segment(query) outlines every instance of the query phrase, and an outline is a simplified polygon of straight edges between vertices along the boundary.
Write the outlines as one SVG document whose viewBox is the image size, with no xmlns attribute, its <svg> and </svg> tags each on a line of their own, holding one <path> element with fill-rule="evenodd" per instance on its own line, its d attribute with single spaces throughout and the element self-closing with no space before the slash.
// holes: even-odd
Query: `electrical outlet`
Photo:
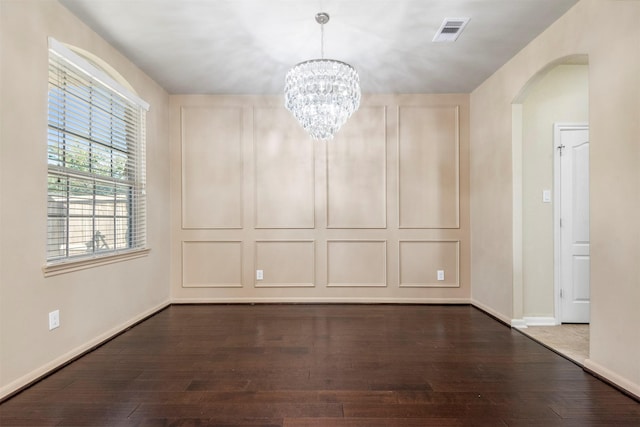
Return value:
<svg viewBox="0 0 640 427">
<path fill-rule="evenodd" d="M 60 317 L 59 310 L 56 310 L 49 313 L 49 330 L 52 330 L 59 327 L 60 325 Z"/>
<path fill-rule="evenodd" d="M 445 279 L 445 275 L 444 270 L 437 270 L 437 280 L 440 281 L 444 281 Z"/>
<path fill-rule="evenodd" d="M 263 280 L 264 274 L 263 275 L 263 270 L 256 270 L 256 280 Z"/>
</svg>

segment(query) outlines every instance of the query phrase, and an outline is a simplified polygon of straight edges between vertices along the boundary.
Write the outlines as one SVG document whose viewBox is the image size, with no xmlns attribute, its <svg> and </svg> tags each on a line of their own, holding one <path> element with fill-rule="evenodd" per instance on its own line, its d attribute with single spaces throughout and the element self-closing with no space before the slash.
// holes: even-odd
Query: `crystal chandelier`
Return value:
<svg viewBox="0 0 640 427">
<path fill-rule="evenodd" d="M 294 66 L 287 74 L 285 80 L 285 106 L 295 117 L 306 131 L 316 140 L 331 140 L 333 136 L 347 120 L 359 107 L 361 95 L 358 75 L 355 69 L 349 64 L 336 60 L 324 58 L 324 26 L 329 20 L 329 15 L 325 13 L 317 13 L 315 19 L 321 26 L 321 58 L 302 62 Z"/>
</svg>

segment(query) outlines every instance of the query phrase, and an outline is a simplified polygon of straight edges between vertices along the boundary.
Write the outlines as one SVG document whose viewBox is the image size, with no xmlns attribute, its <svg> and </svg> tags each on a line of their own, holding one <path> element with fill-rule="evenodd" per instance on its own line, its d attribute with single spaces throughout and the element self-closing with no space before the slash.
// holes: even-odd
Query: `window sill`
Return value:
<svg viewBox="0 0 640 427">
<path fill-rule="evenodd" d="M 44 277 L 48 277 L 82 270 L 115 263 L 147 256 L 151 250 L 147 248 L 145 249 L 135 250 L 124 253 L 84 259 L 54 263 L 46 265 L 42 268 Z"/>
</svg>

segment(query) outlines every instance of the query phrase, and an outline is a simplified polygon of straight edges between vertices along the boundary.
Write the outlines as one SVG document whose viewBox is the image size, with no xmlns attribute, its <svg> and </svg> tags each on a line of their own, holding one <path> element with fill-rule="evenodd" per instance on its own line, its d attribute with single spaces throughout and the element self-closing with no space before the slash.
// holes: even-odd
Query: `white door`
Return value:
<svg viewBox="0 0 640 427">
<path fill-rule="evenodd" d="M 562 323 L 588 323 L 590 318 L 590 249 L 589 226 L 589 131 L 587 125 L 567 125 L 557 124 L 555 130 L 556 162 L 556 172 L 559 177 L 556 181 L 556 214 L 560 214 L 555 223 L 560 227 L 555 237 L 560 241 L 555 245 L 559 251 L 557 271 L 559 281 L 560 319 Z"/>
</svg>

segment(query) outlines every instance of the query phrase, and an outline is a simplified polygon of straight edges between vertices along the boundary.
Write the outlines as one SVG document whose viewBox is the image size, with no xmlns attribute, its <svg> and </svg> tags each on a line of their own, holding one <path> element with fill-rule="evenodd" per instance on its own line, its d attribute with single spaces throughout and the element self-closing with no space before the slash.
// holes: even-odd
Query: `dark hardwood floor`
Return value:
<svg viewBox="0 0 640 427">
<path fill-rule="evenodd" d="M 290 427 L 349 426 L 640 426 L 640 404 L 530 339 L 469 306 L 355 305 L 199 305 L 170 307 L 0 405 L 0 425 L 129 426 L 283 426 Z"/>
</svg>

